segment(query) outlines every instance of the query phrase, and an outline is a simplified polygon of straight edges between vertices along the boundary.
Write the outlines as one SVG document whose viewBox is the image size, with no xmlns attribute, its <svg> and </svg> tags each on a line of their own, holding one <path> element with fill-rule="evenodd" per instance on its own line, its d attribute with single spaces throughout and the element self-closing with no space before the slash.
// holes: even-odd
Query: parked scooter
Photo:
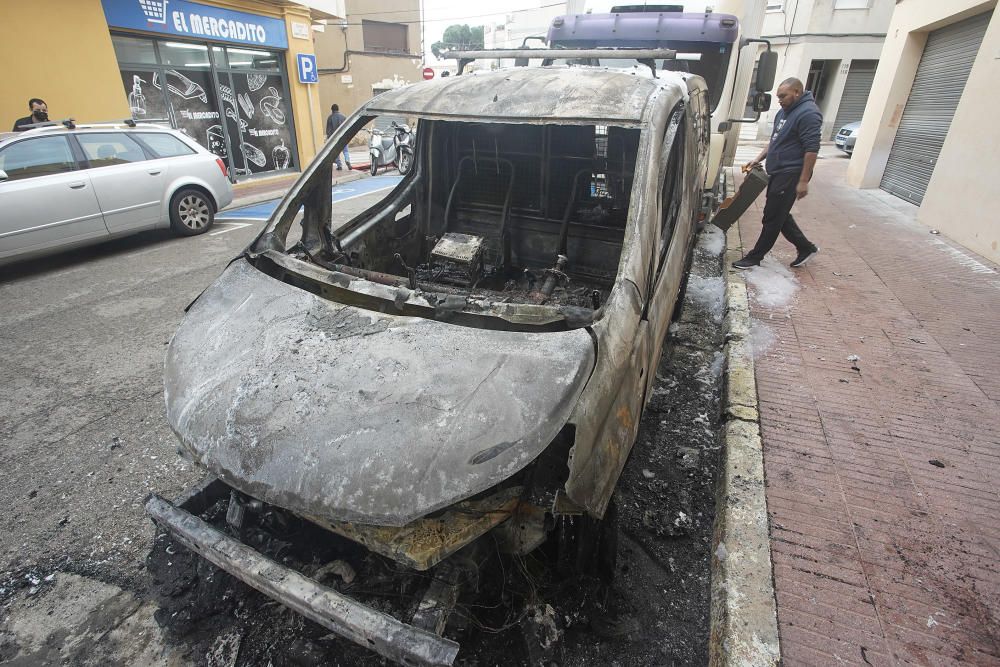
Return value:
<svg viewBox="0 0 1000 667">
<path fill-rule="evenodd" d="M 391 124 L 393 136 L 385 136 L 381 130 L 375 129 L 371 130 L 369 147 L 370 157 L 370 172 L 372 176 L 376 175 L 379 168 L 395 163 L 401 174 L 406 174 L 412 164 L 413 157 L 412 136 L 409 128 L 406 124 L 398 125 L 394 120 Z"/>
</svg>

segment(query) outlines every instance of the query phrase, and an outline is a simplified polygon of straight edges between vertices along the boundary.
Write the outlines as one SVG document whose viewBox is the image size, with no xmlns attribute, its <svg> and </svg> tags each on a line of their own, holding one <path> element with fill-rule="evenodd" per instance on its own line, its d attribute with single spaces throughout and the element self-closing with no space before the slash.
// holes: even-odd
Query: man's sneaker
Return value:
<svg viewBox="0 0 1000 667">
<path fill-rule="evenodd" d="M 800 251 L 794 261 L 790 265 L 793 269 L 804 265 L 819 252 L 820 248 L 814 245 L 810 250 L 804 251 Z"/>
<path fill-rule="evenodd" d="M 752 268 L 759 265 L 759 262 L 745 257 L 732 263 L 733 268 L 743 270 Z"/>
</svg>

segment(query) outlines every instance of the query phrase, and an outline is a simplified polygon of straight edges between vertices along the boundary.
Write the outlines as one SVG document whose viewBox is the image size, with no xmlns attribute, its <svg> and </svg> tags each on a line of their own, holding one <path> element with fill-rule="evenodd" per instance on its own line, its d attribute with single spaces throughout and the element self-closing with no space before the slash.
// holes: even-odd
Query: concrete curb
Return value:
<svg viewBox="0 0 1000 667">
<path fill-rule="evenodd" d="M 734 226 L 728 232 L 725 265 L 728 272 L 726 287 L 727 317 L 726 355 L 727 367 L 723 397 L 725 438 L 717 493 L 715 526 L 713 535 L 709 664 L 713 667 L 740 667 L 777 665 L 781 661 L 769 536 L 762 449 L 752 347 L 750 341 L 750 316 L 746 285 L 739 272 L 730 268 L 731 262 L 743 256 L 738 227 Z"/>
</svg>

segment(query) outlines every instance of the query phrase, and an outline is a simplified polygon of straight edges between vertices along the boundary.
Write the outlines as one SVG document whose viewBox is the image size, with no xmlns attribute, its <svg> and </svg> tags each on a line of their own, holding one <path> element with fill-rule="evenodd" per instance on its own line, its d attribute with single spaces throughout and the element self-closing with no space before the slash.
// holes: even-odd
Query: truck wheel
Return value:
<svg viewBox="0 0 1000 667">
<path fill-rule="evenodd" d="M 191 236 L 204 233 L 211 227 L 214 221 L 214 206 L 208 195 L 201 191 L 193 188 L 184 188 L 177 192 L 171 200 L 169 209 L 171 228 L 178 236 Z"/>
</svg>

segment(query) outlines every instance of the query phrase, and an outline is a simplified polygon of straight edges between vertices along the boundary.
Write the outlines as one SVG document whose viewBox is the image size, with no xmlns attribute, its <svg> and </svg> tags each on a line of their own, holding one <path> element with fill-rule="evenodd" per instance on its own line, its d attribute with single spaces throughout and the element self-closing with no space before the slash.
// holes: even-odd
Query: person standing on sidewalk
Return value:
<svg viewBox="0 0 1000 667">
<path fill-rule="evenodd" d="M 340 126 L 345 122 L 346 118 L 344 114 L 340 112 L 339 105 L 335 103 L 331 105 L 331 113 L 328 117 L 326 123 L 326 138 L 329 139 Z M 343 152 L 343 158 L 348 170 L 352 169 L 348 145 L 345 145 Z M 341 156 L 337 156 L 335 163 L 337 170 L 342 170 Z"/>
<path fill-rule="evenodd" d="M 797 248 L 797 256 L 790 266 L 800 267 L 810 260 L 820 249 L 808 240 L 796 223 L 790 212 L 796 200 L 806 196 L 820 146 L 822 115 L 814 100 L 812 92 L 804 91 L 802 81 L 789 77 L 778 86 L 777 95 L 781 108 L 775 116 L 774 130 L 768 146 L 751 162 L 746 166 L 747 170 L 758 166 L 765 157 L 769 181 L 767 186 L 761 233 L 753 249 L 732 265 L 738 269 L 746 269 L 759 265 L 781 234 Z"/>
</svg>

